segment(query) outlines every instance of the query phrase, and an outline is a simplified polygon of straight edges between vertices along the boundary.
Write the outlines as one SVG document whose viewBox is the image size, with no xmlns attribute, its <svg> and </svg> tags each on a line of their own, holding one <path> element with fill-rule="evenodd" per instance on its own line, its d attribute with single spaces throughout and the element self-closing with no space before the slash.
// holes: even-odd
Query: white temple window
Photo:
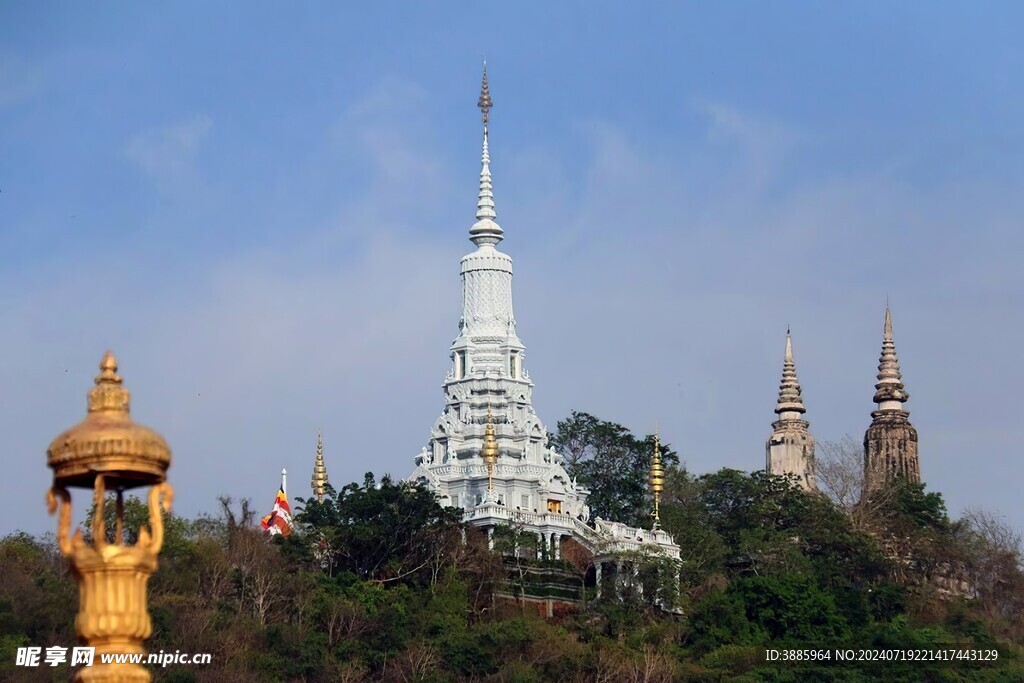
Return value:
<svg viewBox="0 0 1024 683">
<path fill-rule="evenodd" d="M 452 507 L 460 507 L 459 500 L 459 494 L 455 493 L 456 494 L 452 494 L 451 498 L 452 502 Z"/>
<path fill-rule="evenodd" d="M 457 351 L 455 355 L 455 378 L 460 379 L 464 377 L 466 373 L 465 362 L 465 351 Z"/>
<path fill-rule="evenodd" d="M 530 495 L 524 494 L 521 498 L 521 508 L 529 510 L 530 505 Z"/>
<path fill-rule="evenodd" d="M 519 379 L 519 354 L 515 351 L 511 351 L 509 357 L 509 376 L 514 379 Z"/>
</svg>

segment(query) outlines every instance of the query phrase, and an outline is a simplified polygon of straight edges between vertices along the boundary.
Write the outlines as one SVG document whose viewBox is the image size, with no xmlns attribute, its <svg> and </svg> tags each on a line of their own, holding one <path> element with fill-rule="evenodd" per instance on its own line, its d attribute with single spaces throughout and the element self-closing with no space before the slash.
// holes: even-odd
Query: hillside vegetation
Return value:
<svg viewBox="0 0 1024 683">
<path fill-rule="evenodd" d="M 516 580 L 507 562 L 471 529 L 463 531 L 458 510 L 441 508 L 427 490 L 367 474 L 364 481 L 330 490 L 323 503 L 298 500 L 294 535 L 270 540 L 260 532 L 250 504 L 222 498 L 218 515 L 187 519 L 170 515 L 159 570 L 150 581 L 151 651 L 212 652 L 214 664 L 154 671 L 163 681 L 805 681 L 1024 681 L 1024 577 L 1019 536 L 992 516 L 976 513 L 950 520 L 941 495 L 922 486 L 898 481 L 869 500 L 852 502 L 804 492 L 787 479 L 727 469 L 699 476 L 688 472 L 666 447 L 669 465 L 660 519 L 683 549 L 677 606 L 670 612 L 655 606 L 651 591 L 588 591 L 586 605 L 566 606 L 546 621 L 508 601 L 497 607 L 491 596 Z M 77 591 L 52 540 L 15 533 L 0 541 L 0 680 L 67 680 L 68 668 L 15 668 L 17 646 L 73 645 Z M 581 413 L 560 424 L 554 443 L 576 449 L 566 464 L 594 493 L 595 513 L 650 526 L 649 503 L 642 485 L 651 439 L 638 439 L 620 427 Z M 764 648 L 938 648 L 998 648 L 998 661 L 766 663 Z M 130 497 L 126 507 L 129 531 L 146 518 L 142 503 Z M 529 560 L 532 567 L 580 571 L 567 561 Z"/>
</svg>

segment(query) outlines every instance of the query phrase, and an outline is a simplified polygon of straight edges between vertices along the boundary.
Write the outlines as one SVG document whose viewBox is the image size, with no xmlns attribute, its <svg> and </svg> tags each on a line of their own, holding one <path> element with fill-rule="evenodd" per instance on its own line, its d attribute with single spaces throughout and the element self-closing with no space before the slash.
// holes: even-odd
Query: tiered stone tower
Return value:
<svg viewBox="0 0 1024 683">
<path fill-rule="evenodd" d="M 885 313 L 883 341 L 874 399 L 879 407 L 871 413 L 873 420 L 864 437 L 865 469 L 865 494 L 869 494 L 896 477 L 903 477 L 912 482 L 919 482 L 921 478 L 918 454 L 918 433 L 909 421 L 909 413 L 902 405 L 910 398 L 904 387 L 894 341 L 891 314 L 887 305 Z"/>
<path fill-rule="evenodd" d="M 445 407 L 431 430 L 429 443 L 415 459 L 416 468 L 408 480 L 422 483 L 436 492 L 442 505 L 463 508 L 465 522 L 492 531 L 495 526 L 513 524 L 539 537 L 538 555 L 559 558 L 563 541 L 572 538 L 600 557 L 609 557 L 616 552 L 649 548 L 678 559 L 679 549 L 665 531 L 636 529 L 617 523 L 590 519 L 586 489 L 576 483 L 564 469 L 562 456 L 548 445 L 547 431 L 532 407 L 533 384 L 525 367 L 525 347 L 517 335 L 512 303 L 512 259 L 497 249 L 505 234 L 496 220 L 488 141 L 489 114 L 492 104 L 485 67 L 478 105 L 483 115 L 483 148 L 476 217 L 468 236 L 477 249 L 462 258 L 463 303 L 458 335 L 451 345 L 452 366 L 444 381 Z"/>
<path fill-rule="evenodd" d="M 814 456 L 815 442 L 809 431 L 809 422 L 801 417 L 807 411 L 803 403 L 801 386 L 797 377 L 790 332 L 787 328 L 784 363 L 777 404 L 775 411 L 779 419 L 773 423 L 773 432 L 766 444 L 767 473 L 778 475 L 796 474 L 804 490 L 813 490 L 817 488 L 814 470 L 815 460 Z"/>
<path fill-rule="evenodd" d="M 444 382 L 445 408 L 432 429 L 428 447 L 416 458 L 417 469 L 412 478 L 422 480 L 437 490 L 442 504 L 469 509 L 483 503 L 488 493 L 488 470 L 481 453 L 490 410 L 499 452 L 493 467 L 493 501 L 512 509 L 533 512 L 561 512 L 584 521 L 590 517 L 585 501 L 587 492 L 573 483 L 561 465 L 562 459 L 547 443 L 547 431 L 535 413 L 531 400 L 533 384 L 524 366 L 525 347 L 517 335 L 512 302 L 512 259 L 497 249 L 505 233 L 497 222 L 492 185 L 488 139 L 489 110 L 493 106 L 485 69 L 478 105 L 483 114 L 483 148 L 476 217 L 468 236 L 477 249 L 462 258 L 463 304 L 458 335 L 451 347 L 452 366 Z"/>
</svg>

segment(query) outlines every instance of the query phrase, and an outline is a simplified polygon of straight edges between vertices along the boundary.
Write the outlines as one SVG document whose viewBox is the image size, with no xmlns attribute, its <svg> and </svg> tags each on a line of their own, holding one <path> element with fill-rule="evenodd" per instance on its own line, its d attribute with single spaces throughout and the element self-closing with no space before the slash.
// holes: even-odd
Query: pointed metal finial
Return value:
<svg viewBox="0 0 1024 683">
<path fill-rule="evenodd" d="M 489 111 L 493 104 L 492 98 L 489 93 L 487 73 L 486 60 L 484 60 L 483 65 L 481 92 L 477 105 L 481 109 L 482 115 L 482 121 L 486 128 L 489 121 Z"/>
<path fill-rule="evenodd" d="M 470 240 L 478 246 L 498 244 L 503 238 L 503 230 L 497 222 L 493 192 L 492 180 L 489 166 L 490 160 L 488 141 L 488 133 L 489 111 L 493 104 L 489 91 L 485 61 L 483 73 L 481 91 L 478 106 L 483 113 L 483 139 L 479 188 L 476 216 L 477 221 L 470 229 Z"/>
</svg>

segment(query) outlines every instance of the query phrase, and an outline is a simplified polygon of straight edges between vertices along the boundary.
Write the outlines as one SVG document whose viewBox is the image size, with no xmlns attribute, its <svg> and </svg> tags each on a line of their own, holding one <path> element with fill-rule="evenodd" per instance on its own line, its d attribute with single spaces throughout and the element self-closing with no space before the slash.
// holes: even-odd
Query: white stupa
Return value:
<svg viewBox="0 0 1024 683">
<path fill-rule="evenodd" d="M 496 220 L 488 143 L 489 112 L 492 105 L 485 66 L 479 105 L 483 113 L 483 147 L 476 221 L 468 232 L 476 250 L 462 258 L 463 306 L 458 335 L 451 346 L 452 366 L 444 381 L 445 407 L 432 428 L 429 443 L 415 459 L 416 468 L 410 477 L 437 491 L 441 504 L 464 509 L 467 523 L 489 529 L 500 524 L 513 524 L 537 534 L 551 557 L 559 558 L 564 538 L 573 538 L 600 557 L 622 550 L 645 548 L 662 551 L 677 559 L 680 550 L 664 530 L 645 530 L 599 519 L 591 520 L 587 500 L 588 491 L 570 478 L 558 453 L 549 446 L 547 431 L 532 406 L 533 383 L 524 365 L 526 349 L 517 334 L 512 302 L 512 259 L 497 248 L 505 233 Z"/>
</svg>

